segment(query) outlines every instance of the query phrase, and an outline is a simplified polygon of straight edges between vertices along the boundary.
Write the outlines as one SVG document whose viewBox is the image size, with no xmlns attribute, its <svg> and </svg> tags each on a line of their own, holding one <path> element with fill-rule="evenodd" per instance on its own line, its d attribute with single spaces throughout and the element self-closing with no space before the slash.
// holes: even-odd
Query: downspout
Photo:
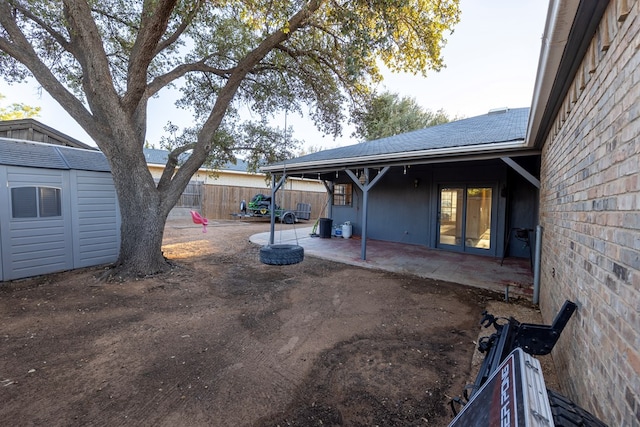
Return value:
<svg viewBox="0 0 640 427">
<path fill-rule="evenodd" d="M 534 268 L 533 298 L 533 304 L 539 305 L 540 285 L 540 280 L 541 258 L 541 248 L 543 227 L 537 224 L 536 229 L 535 253 Z"/>
<path fill-rule="evenodd" d="M 528 122 L 525 144 L 529 147 L 535 147 L 540 138 L 539 133 L 545 131 L 543 120 L 553 89 L 556 77 L 558 73 L 576 13 L 580 5 L 580 0 L 550 0 L 543 36 L 531 108 L 531 115 Z M 533 291 L 532 303 L 539 304 L 541 281 L 541 250 L 543 228 L 539 223 L 536 228 Z M 539 189 L 541 184 L 530 180 Z"/>
</svg>

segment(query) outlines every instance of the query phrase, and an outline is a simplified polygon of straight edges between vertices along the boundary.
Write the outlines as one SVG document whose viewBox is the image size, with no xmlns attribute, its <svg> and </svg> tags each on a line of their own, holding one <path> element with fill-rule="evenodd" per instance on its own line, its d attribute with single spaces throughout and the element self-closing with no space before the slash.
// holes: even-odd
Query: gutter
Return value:
<svg viewBox="0 0 640 427">
<path fill-rule="evenodd" d="M 550 0 L 542 43 L 541 50 L 526 136 L 526 147 L 542 147 L 551 129 L 557 115 L 586 53 L 609 2 L 608 0 Z"/>
<path fill-rule="evenodd" d="M 527 129 L 526 144 L 529 148 L 533 146 L 551 90 L 553 86 L 562 57 L 570 29 L 580 0 L 550 0 L 547 14 L 536 78 L 532 100 L 531 111 Z"/>
</svg>

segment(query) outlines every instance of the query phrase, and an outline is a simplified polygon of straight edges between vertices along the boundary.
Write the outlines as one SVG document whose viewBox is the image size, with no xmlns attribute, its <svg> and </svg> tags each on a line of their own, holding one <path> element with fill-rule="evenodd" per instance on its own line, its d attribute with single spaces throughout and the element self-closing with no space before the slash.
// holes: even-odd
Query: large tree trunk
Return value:
<svg viewBox="0 0 640 427">
<path fill-rule="evenodd" d="M 177 199 L 174 193 L 181 194 L 181 189 L 175 188 L 170 192 L 160 192 L 157 188 L 146 163 L 142 149 L 137 147 L 135 143 L 126 144 L 108 145 L 112 148 L 117 147 L 119 154 L 117 160 L 111 162 L 112 173 L 118 197 L 121 217 L 121 240 L 119 257 L 111 276 L 126 278 L 135 276 L 139 277 L 151 275 L 167 271 L 169 267 L 167 260 L 163 256 L 161 248 L 164 228 L 169 211 Z"/>
<path fill-rule="evenodd" d="M 167 214 L 161 211 L 159 207 L 157 191 L 152 190 L 142 197 L 134 197 L 130 194 L 119 196 L 121 217 L 122 217 L 120 253 L 114 274 L 124 276 L 146 276 L 166 271 L 169 266 L 161 251 L 163 235 Z"/>
</svg>

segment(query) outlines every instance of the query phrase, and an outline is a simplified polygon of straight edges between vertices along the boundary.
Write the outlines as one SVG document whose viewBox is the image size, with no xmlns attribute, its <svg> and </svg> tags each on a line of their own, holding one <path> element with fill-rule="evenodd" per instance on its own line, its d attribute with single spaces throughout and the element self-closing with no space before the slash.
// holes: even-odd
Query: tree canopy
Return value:
<svg viewBox="0 0 640 427">
<path fill-rule="evenodd" d="M 353 112 L 351 121 L 355 124 L 356 129 L 353 135 L 364 141 L 368 141 L 383 138 L 432 126 L 449 122 L 450 118 L 443 109 L 434 112 L 423 109 L 413 97 L 401 97 L 397 94 L 385 92 L 372 97 L 365 105 L 363 109 Z"/>
<path fill-rule="evenodd" d="M 6 107 L 0 106 L 0 120 L 12 120 L 28 118 L 37 117 L 40 113 L 42 107 L 35 107 L 27 105 L 23 103 L 13 103 Z M 0 101 L 6 97 L 0 93 Z"/>
<path fill-rule="evenodd" d="M 393 70 L 422 73 L 443 68 L 441 53 L 445 35 L 459 20 L 458 0 L 360 0 L 339 2 L 322 0 L 271 1 L 239 0 L 0 0 L 0 74 L 9 83 L 33 77 L 70 115 L 89 134 L 110 162 L 122 214 L 122 241 L 118 266 L 123 271 L 135 274 L 150 274 L 167 268 L 161 253 L 162 230 L 169 212 L 194 173 L 205 161 L 225 162 L 242 152 L 253 165 L 285 157 L 289 151 L 286 138 L 271 138 L 279 132 L 267 132 L 266 120 L 278 111 L 299 112 L 308 110 L 317 127 L 326 134 L 339 134 L 346 110 L 366 100 L 373 85 L 381 80 L 380 63 Z M 163 143 L 173 149 L 161 178 L 156 183 L 145 164 L 143 150 L 149 118 L 147 114 L 148 101 L 166 87 L 179 88 L 183 94 L 177 106 L 191 110 L 195 121 L 189 129 L 174 129 Z M 241 122 L 239 110 L 247 107 L 258 120 L 249 124 Z"/>
</svg>

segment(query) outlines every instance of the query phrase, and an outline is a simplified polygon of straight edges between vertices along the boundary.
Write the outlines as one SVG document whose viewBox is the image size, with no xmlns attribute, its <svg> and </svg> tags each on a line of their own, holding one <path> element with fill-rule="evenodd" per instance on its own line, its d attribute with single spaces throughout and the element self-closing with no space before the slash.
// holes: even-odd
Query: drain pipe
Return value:
<svg viewBox="0 0 640 427">
<path fill-rule="evenodd" d="M 535 254 L 534 267 L 533 299 L 533 304 L 539 304 L 540 284 L 541 251 L 542 234 L 543 228 L 541 225 L 537 225 L 536 228 Z"/>
</svg>

